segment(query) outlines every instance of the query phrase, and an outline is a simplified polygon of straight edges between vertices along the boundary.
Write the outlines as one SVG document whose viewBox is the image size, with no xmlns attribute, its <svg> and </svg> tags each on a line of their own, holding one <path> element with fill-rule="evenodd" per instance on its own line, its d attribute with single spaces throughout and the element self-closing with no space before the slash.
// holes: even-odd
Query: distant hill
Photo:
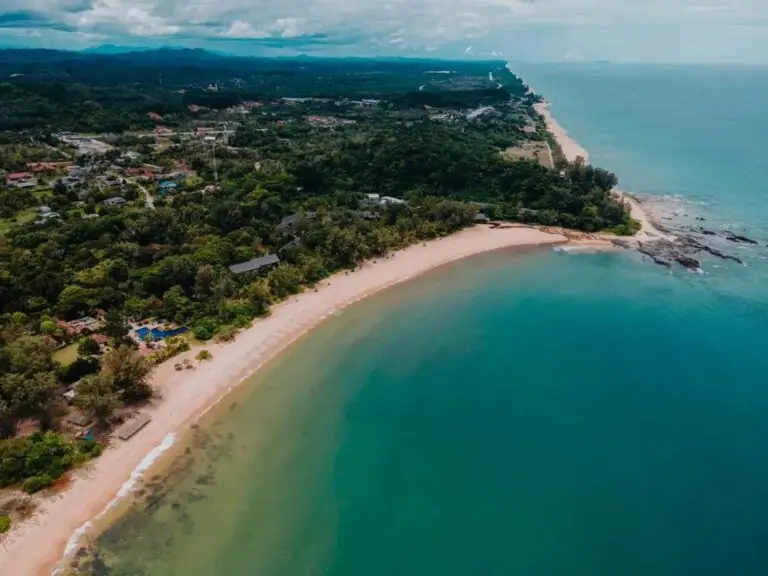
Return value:
<svg viewBox="0 0 768 576">
<path fill-rule="evenodd" d="M 132 48 L 124 46 L 106 45 L 85 51 L 70 51 L 39 49 L 0 49 L 0 83 L 8 82 L 19 85 L 70 85 L 79 84 L 104 87 L 127 86 L 167 90 L 183 90 L 220 92 L 235 89 L 241 95 L 244 89 L 252 91 L 251 98 L 268 95 L 272 97 L 284 95 L 295 96 L 325 94 L 331 97 L 340 93 L 350 95 L 353 90 L 345 83 L 358 73 L 369 77 L 368 83 L 350 80 L 349 84 L 359 91 L 358 96 L 375 98 L 382 90 L 377 78 L 391 76 L 394 83 L 409 77 L 414 89 L 425 80 L 422 74 L 436 66 L 435 60 L 392 58 L 335 58 L 302 56 L 286 57 L 245 57 L 216 53 L 198 48 Z M 473 70 L 472 74 L 486 78 L 488 67 L 503 67 L 502 61 L 444 62 L 439 67 L 448 66 L 452 69 Z"/>
<path fill-rule="evenodd" d="M 140 52 L 152 50 L 153 49 L 147 47 L 127 46 L 121 46 L 110 44 L 104 44 L 99 46 L 88 48 L 80 52 L 87 54 L 120 54 L 132 52 Z"/>
</svg>

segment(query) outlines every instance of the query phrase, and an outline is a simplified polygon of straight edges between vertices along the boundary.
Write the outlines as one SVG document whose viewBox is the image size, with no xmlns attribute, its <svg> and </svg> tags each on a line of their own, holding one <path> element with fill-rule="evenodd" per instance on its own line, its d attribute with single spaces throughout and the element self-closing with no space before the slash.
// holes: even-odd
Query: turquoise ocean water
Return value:
<svg viewBox="0 0 768 576">
<path fill-rule="evenodd" d="M 768 571 L 768 273 L 765 266 L 768 201 L 766 163 L 761 150 L 768 114 L 760 95 L 768 85 L 768 69 L 518 66 L 525 79 L 554 102 L 553 113 L 590 152 L 594 161 L 616 171 L 627 189 L 660 198 L 659 210 L 679 220 L 700 216 L 712 227 L 731 226 L 761 239 L 761 247 L 741 248 L 747 267 L 706 261 L 703 274 L 666 271 L 631 254 L 566 255 L 549 251 L 499 252 L 453 264 L 358 304 L 314 332 L 231 397 L 195 432 L 167 475 L 151 477 L 126 516 L 97 539 L 91 573 L 130 575 L 388 576 L 397 575 L 765 575 Z"/>
</svg>

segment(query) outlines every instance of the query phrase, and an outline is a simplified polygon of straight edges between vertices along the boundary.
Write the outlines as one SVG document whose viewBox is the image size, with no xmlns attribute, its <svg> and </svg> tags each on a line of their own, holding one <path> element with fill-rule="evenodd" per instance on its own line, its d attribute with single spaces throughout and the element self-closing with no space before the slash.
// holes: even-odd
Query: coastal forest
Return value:
<svg viewBox="0 0 768 576">
<path fill-rule="evenodd" d="M 312 286 L 337 271 L 354 269 L 367 259 L 490 220 L 629 234 L 636 228 L 625 205 L 614 193 L 615 175 L 582 162 L 545 165 L 533 158 L 510 161 L 501 151 L 549 140 L 543 122 L 532 107 L 539 99 L 500 62 L 443 62 L 423 60 L 232 59 L 199 51 L 159 51 L 106 56 L 62 52 L 0 50 L 0 168 L 5 185 L 0 193 L 0 437 L 0 486 L 19 485 L 33 493 L 99 452 L 98 430 L 114 422 L 125 408 L 145 402 L 153 394 L 148 379 L 153 365 L 188 347 L 190 340 L 230 339 L 268 311 L 271 304 Z M 189 329 L 158 347 L 136 338 L 132 328 L 148 319 Z M 65 422 L 72 409 L 89 415 L 97 435 L 75 441 Z M 109 144 L 102 153 L 83 152 L 60 134 L 81 133 Z M 57 162 L 21 186 L 11 185 L 11 178 L 38 162 Z M 271 265 L 240 274 L 229 267 L 269 256 Z M 93 330 L 71 330 L 72 322 L 94 318 Z M 178 172 L 184 173 L 168 187 L 161 181 Z"/>
</svg>

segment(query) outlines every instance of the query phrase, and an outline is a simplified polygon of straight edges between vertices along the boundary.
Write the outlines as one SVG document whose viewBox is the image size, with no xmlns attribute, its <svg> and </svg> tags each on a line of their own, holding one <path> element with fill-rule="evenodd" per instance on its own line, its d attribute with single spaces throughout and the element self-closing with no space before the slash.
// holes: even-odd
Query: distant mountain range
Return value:
<svg viewBox="0 0 768 576">
<path fill-rule="evenodd" d="M 119 54 L 133 52 L 149 51 L 151 49 L 147 47 L 125 46 L 121 46 L 110 44 L 104 44 L 102 45 L 93 47 L 82 50 L 83 53 L 92 54 Z"/>
<path fill-rule="evenodd" d="M 172 46 L 157 47 L 137 46 L 123 46 L 111 44 L 105 44 L 88 48 L 78 52 L 90 54 L 111 55 L 140 52 L 155 52 L 160 51 L 166 53 L 171 52 L 175 53 L 182 52 L 190 52 L 210 54 L 221 57 L 237 57 L 236 55 L 221 51 L 209 50 L 198 48 L 172 47 Z"/>
</svg>

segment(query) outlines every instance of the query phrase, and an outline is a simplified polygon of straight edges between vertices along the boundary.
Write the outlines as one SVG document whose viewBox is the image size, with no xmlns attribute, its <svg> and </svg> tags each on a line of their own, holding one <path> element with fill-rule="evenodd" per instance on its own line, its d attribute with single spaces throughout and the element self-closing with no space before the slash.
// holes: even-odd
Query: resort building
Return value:
<svg viewBox="0 0 768 576">
<path fill-rule="evenodd" d="M 264 256 L 255 258 L 248 261 L 229 266 L 229 270 L 234 274 L 241 274 L 251 272 L 265 271 L 279 264 L 280 260 L 276 254 L 271 254 Z"/>
</svg>

